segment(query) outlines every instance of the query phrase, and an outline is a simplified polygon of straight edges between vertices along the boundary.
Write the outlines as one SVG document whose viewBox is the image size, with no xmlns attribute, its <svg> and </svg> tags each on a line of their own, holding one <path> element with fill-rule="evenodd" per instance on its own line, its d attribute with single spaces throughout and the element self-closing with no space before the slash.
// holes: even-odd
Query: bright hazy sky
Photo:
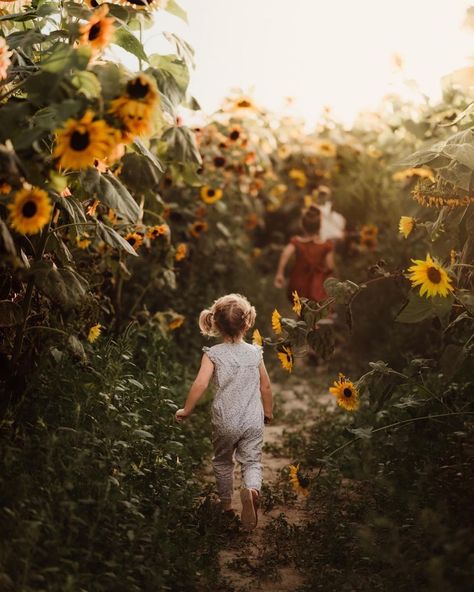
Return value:
<svg viewBox="0 0 474 592">
<path fill-rule="evenodd" d="M 310 126 L 318 117 L 324 105 L 330 105 L 337 117 L 349 123 L 360 110 L 375 108 L 385 93 L 402 88 L 402 76 L 394 69 L 392 56 L 396 53 L 404 59 L 404 77 L 416 80 L 421 90 L 433 98 L 439 95 L 439 78 L 455 69 L 469 65 L 474 34 L 461 28 L 470 0 L 177 0 L 188 13 L 189 26 L 161 11 L 156 14 L 155 28 L 145 33 L 146 47 L 150 53 L 164 50 L 154 32 L 158 30 L 174 31 L 184 37 L 195 48 L 197 67 L 192 77 L 191 90 L 205 112 L 213 112 L 231 88 L 240 87 L 252 93 L 257 102 L 273 110 L 280 110 L 288 96 L 294 97 L 293 114 L 304 116 Z"/>
</svg>

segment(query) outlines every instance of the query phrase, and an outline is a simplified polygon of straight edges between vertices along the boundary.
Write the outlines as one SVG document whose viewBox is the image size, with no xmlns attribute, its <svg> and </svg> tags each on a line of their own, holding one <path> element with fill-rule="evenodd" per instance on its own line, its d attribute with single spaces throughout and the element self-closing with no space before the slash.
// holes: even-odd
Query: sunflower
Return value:
<svg viewBox="0 0 474 592">
<path fill-rule="evenodd" d="M 160 236 L 168 234 L 170 231 L 169 226 L 166 224 L 162 224 L 160 225 L 156 225 L 147 229 L 147 233 L 146 234 L 147 238 L 153 240 Z"/>
<path fill-rule="evenodd" d="M 444 193 L 433 194 L 433 192 L 424 190 L 417 187 L 412 192 L 413 198 L 421 205 L 425 207 L 446 207 L 451 208 L 470 205 L 469 204 L 474 202 L 474 196 L 470 195 L 454 195 L 456 194 L 447 195 Z"/>
<path fill-rule="evenodd" d="M 98 0 L 85 0 L 86 4 L 92 9 L 98 8 L 101 4 Z"/>
<path fill-rule="evenodd" d="M 159 96 L 156 84 L 153 79 L 144 74 L 140 74 L 127 82 L 124 95 L 117 98 L 111 102 L 109 112 L 121 120 L 127 132 L 124 136 L 124 140 L 130 141 L 135 136 L 142 136 L 151 134 L 151 124 L 154 111 L 159 103 Z"/>
<path fill-rule="evenodd" d="M 253 110 L 255 109 L 255 105 L 254 104 L 250 98 L 245 96 L 242 96 L 235 100 L 234 104 L 234 108 L 237 109 L 249 110 Z"/>
<path fill-rule="evenodd" d="M 229 140 L 233 142 L 237 142 L 238 140 L 242 138 L 242 128 L 239 126 L 233 126 L 230 130 L 228 136 Z"/>
<path fill-rule="evenodd" d="M 12 191 L 12 187 L 9 183 L 5 182 L 1 182 L 0 185 L 0 194 L 3 195 L 7 195 Z"/>
<path fill-rule="evenodd" d="M 189 229 L 192 236 L 198 239 L 203 232 L 207 232 L 209 228 L 207 222 L 203 221 L 196 221 L 190 225 Z"/>
<path fill-rule="evenodd" d="M 0 80 L 6 79 L 8 75 L 7 73 L 8 69 L 11 64 L 10 58 L 12 54 L 12 52 L 9 48 L 4 38 L 0 36 Z"/>
<path fill-rule="evenodd" d="M 307 177 L 304 171 L 300 169 L 296 169 L 294 168 L 289 171 L 289 177 L 295 182 L 296 186 L 300 188 L 304 188 L 306 186 L 307 182 Z"/>
<path fill-rule="evenodd" d="M 278 352 L 277 356 L 281 364 L 284 369 L 291 373 L 293 368 L 293 354 L 290 346 L 282 346 L 281 351 Z"/>
<path fill-rule="evenodd" d="M 104 160 L 113 150 L 119 139 L 119 133 L 116 129 L 109 127 L 104 120 L 93 121 L 94 113 L 88 110 L 80 120 L 72 119 L 67 120 L 62 129 L 56 131 L 56 145 L 53 154 L 58 160 L 58 166 L 62 168 L 79 169 L 94 165 L 95 160 Z"/>
<path fill-rule="evenodd" d="M 338 380 L 334 382 L 334 386 L 329 388 L 330 393 L 337 397 L 337 404 L 345 409 L 349 411 L 354 411 L 358 409 L 359 403 L 359 394 L 357 389 L 351 381 L 345 378 L 344 374 L 339 374 Z"/>
<path fill-rule="evenodd" d="M 200 191 L 200 196 L 203 201 L 207 204 L 212 204 L 218 201 L 222 198 L 223 194 L 222 189 L 214 189 L 208 186 L 203 186 Z"/>
<path fill-rule="evenodd" d="M 443 297 L 447 297 L 449 293 L 454 290 L 447 272 L 441 265 L 427 253 L 426 260 L 412 260 L 414 264 L 408 270 L 410 273 L 409 278 L 413 287 L 420 286 L 420 296 L 433 297 L 438 295 Z"/>
<path fill-rule="evenodd" d="M 376 248 L 377 244 L 378 229 L 375 225 L 369 224 L 370 225 L 365 225 L 361 228 L 360 233 L 360 243 L 368 249 L 373 250 Z"/>
<path fill-rule="evenodd" d="M 115 30 L 114 19 L 107 16 L 109 9 L 108 5 L 104 4 L 94 12 L 88 22 L 79 29 L 81 36 L 79 42 L 82 45 L 88 45 L 95 51 L 102 51 L 110 42 Z"/>
<path fill-rule="evenodd" d="M 282 331 L 281 320 L 280 322 L 281 316 L 277 309 L 274 309 L 272 316 L 271 322 L 273 331 L 277 334 L 280 334 Z"/>
<path fill-rule="evenodd" d="M 301 316 L 302 304 L 299 296 L 297 292 L 298 291 L 293 291 L 292 295 L 293 301 L 293 306 L 292 308 L 295 313 L 299 316 Z"/>
<path fill-rule="evenodd" d="M 327 140 L 323 140 L 318 143 L 316 150 L 319 155 L 328 158 L 332 158 L 336 156 L 337 150 L 335 144 Z"/>
<path fill-rule="evenodd" d="M 219 156 L 214 157 L 213 163 L 216 168 L 221 168 L 225 166 L 226 162 L 226 158 L 222 156 L 218 155 Z"/>
<path fill-rule="evenodd" d="M 255 345 L 262 346 L 263 344 L 263 340 L 261 335 L 258 329 L 255 329 L 252 334 L 252 343 Z"/>
<path fill-rule="evenodd" d="M 277 151 L 277 153 L 278 157 L 284 160 L 285 160 L 290 156 L 292 151 L 291 147 L 286 144 L 281 144 L 283 145 L 280 145 Z"/>
<path fill-rule="evenodd" d="M 410 168 L 394 173 L 392 177 L 394 181 L 402 182 L 406 181 L 415 177 L 427 179 L 433 183 L 435 182 L 435 178 L 434 174 L 432 170 L 426 167 L 420 167 L 418 168 Z"/>
<path fill-rule="evenodd" d="M 89 329 L 88 336 L 87 338 L 90 343 L 94 343 L 99 337 L 101 333 L 102 328 L 102 324 L 96 324 Z"/>
<path fill-rule="evenodd" d="M 76 245 L 78 248 L 83 250 L 88 248 L 90 246 L 91 242 L 91 241 L 88 234 L 86 232 L 85 234 L 76 236 Z"/>
<path fill-rule="evenodd" d="M 100 202 L 100 201 L 96 199 L 87 207 L 86 214 L 92 217 L 95 217 L 97 208 L 99 206 Z"/>
<path fill-rule="evenodd" d="M 175 258 L 176 261 L 180 261 L 184 259 L 186 257 L 187 253 L 187 245 L 184 243 L 179 243 L 176 249 Z"/>
<path fill-rule="evenodd" d="M 143 237 L 140 233 L 136 232 L 130 232 L 124 237 L 127 242 L 132 246 L 135 251 L 137 251 L 143 242 Z"/>
<path fill-rule="evenodd" d="M 406 240 L 413 230 L 415 226 L 415 220 L 413 217 L 407 216 L 401 216 L 399 224 L 399 233 L 403 235 Z"/>
<path fill-rule="evenodd" d="M 183 315 L 176 315 L 168 324 L 168 328 L 171 330 L 175 330 L 182 326 L 184 322 L 185 318 Z"/>
<path fill-rule="evenodd" d="M 309 492 L 308 488 L 310 482 L 308 477 L 304 476 L 300 470 L 300 464 L 295 465 L 289 465 L 290 473 L 290 482 L 296 492 L 302 494 L 303 496 L 307 496 Z"/>
<path fill-rule="evenodd" d="M 10 226 L 20 233 L 25 234 L 36 234 L 47 224 L 51 216 L 52 206 L 47 193 L 43 190 L 37 187 L 26 186 L 15 193 L 13 202 L 7 206 L 10 211 Z"/>
</svg>

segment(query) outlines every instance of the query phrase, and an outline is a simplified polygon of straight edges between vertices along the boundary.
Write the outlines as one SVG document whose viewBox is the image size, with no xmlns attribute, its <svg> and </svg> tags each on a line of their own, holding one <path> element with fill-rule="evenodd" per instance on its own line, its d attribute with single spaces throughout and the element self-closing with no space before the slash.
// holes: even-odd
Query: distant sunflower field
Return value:
<svg viewBox="0 0 474 592">
<path fill-rule="evenodd" d="M 0 375 L 1 394 L 0 513 L 0 589 L 69 591 L 230 590 L 220 576 L 217 554 L 226 539 L 226 530 L 209 509 L 209 486 L 200 478 L 210 453 L 210 430 L 204 412 L 185 431 L 172 420 L 198 362 L 202 343 L 196 321 L 199 311 L 223 293 L 242 292 L 256 305 L 259 314 L 253 340 L 261 346 L 277 384 L 315 359 L 325 368 L 325 388 L 338 404 L 292 449 L 291 482 L 307 503 L 308 524 L 292 531 L 309 590 L 433 590 L 469 590 L 473 552 L 469 490 L 472 486 L 474 263 L 474 112 L 470 98 L 449 88 L 438 105 L 412 105 L 390 96 L 376 115 L 362 115 L 349 131 L 325 111 L 314 133 L 307 133 L 301 121 L 268 111 L 243 92 L 233 93 L 200 127 L 184 125 L 200 107 L 187 89 L 195 58 L 193 48 L 179 36 L 162 31 L 171 53 L 148 55 L 142 42 L 144 32 L 166 11 L 184 21 L 187 15 L 175 0 L 54 2 L 43 0 L 0 1 Z M 312 205 L 331 206 L 347 220 L 343 238 L 336 242 L 336 271 L 325 283 L 328 298 L 318 304 L 295 293 L 289 306 L 272 283 L 282 245 L 299 230 L 300 211 Z M 367 503 L 330 504 L 343 496 L 346 479 L 356 480 Z M 316 519 L 319 505 L 331 506 L 323 521 Z M 318 588 L 322 572 L 326 588 Z"/>
</svg>

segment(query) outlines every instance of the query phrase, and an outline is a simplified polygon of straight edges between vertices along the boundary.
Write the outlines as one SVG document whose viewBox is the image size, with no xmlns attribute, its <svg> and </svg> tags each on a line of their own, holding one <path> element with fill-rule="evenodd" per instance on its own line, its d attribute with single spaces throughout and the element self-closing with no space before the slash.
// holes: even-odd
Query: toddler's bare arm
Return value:
<svg viewBox="0 0 474 592">
<path fill-rule="evenodd" d="M 179 423 L 181 421 L 189 416 L 207 388 L 214 370 L 214 365 L 208 356 L 205 353 L 202 358 L 200 369 L 188 394 L 184 408 L 176 411 L 175 418 Z"/>
<path fill-rule="evenodd" d="M 260 390 L 261 394 L 264 413 L 265 418 L 271 421 L 273 418 L 273 399 L 271 385 L 270 381 L 264 362 L 261 362 L 259 367 L 260 375 Z"/>
</svg>

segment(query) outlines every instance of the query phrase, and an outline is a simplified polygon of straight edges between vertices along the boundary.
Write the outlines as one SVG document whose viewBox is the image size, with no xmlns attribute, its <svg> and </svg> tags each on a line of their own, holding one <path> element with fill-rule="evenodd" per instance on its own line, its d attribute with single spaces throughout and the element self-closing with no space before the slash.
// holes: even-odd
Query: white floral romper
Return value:
<svg viewBox="0 0 474 592">
<path fill-rule="evenodd" d="M 262 468 L 261 462 L 264 426 L 264 413 L 261 399 L 259 367 L 263 359 L 261 347 L 241 342 L 239 343 L 222 343 L 203 350 L 214 364 L 214 382 L 217 388 L 212 406 L 212 417 L 214 456 L 212 461 L 220 499 L 224 501 L 231 501 L 233 493 L 234 451 L 236 460 L 241 466 L 245 487 L 261 490 Z"/>
</svg>

